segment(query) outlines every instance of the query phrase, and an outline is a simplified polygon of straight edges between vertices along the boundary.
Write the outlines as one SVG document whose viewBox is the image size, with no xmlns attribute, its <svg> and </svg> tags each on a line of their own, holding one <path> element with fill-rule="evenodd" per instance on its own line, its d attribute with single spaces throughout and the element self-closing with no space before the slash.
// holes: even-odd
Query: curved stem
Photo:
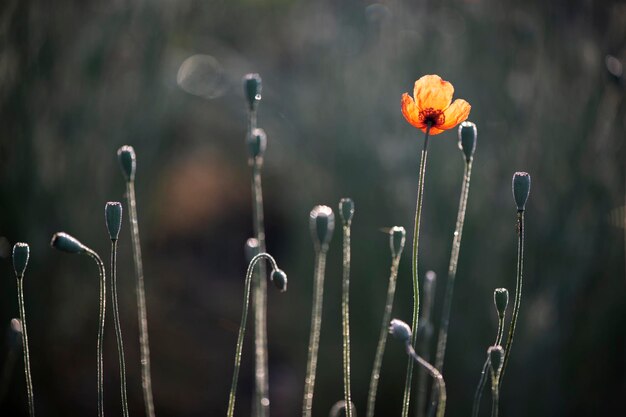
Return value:
<svg viewBox="0 0 626 417">
<path fill-rule="evenodd" d="M 349 289 L 351 253 L 350 248 L 350 223 L 344 224 L 343 229 L 343 286 L 342 309 L 343 354 L 344 397 L 346 417 L 353 417 L 353 409 L 351 400 L 350 377 L 350 339 L 349 316 Z"/>
<path fill-rule="evenodd" d="M 518 223 L 518 242 L 517 265 L 516 293 L 511 321 L 505 349 L 505 354 L 502 368 L 499 379 L 499 384 L 501 387 L 503 376 L 507 366 L 513 341 L 515 331 L 520 308 L 521 297 L 523 276 L 523 258 L 524 236 L 524 211 L 518 211 L 517 215 Z"/>
<path fill-rule="evenodd" d="M 345 409 L 347 414 L 347 409 L 346 404 L 344 400 L 339 400 L 341 401 L 336 402 L 330 410 L 329 413 L 329 417 L 339 417 L 340 415 L 341 410 Z M 353 417 L 356 417 L 356 412 L 354 403 L 350 403 L 352 410 L 353 408 Z"/>
<path fill-rule="evenodd" d="M 35 413 L 34 404 L 34 395 L 31 375 L 29 351 L 28 340 L 24 302 L 23 287 L 23 275 L 17 277 L 18 300 L 22 330 L 22 340 L 23 352 L 24 366 L 27 390 L 29 413 L 30 417 L 34 417 Z"/>
<path fill-rule="evenodd" d="M 277 265 L 273 257 L 266 253 L 258 253 L 250 262 L 246 274 L 244 290 L 244 302 L 242 316 L 238 334 L 235 357 L 233 377 L 229 396 L 229 400 L 227 414 L 228 417 L 233 417 L 236 397 L 236 390 L 237 384 L 241 361 L 242 351 L 248 312 L 252 277 L 253 275 L 255 265 L 262 259 L 268 259 L 271 264 L 273 269 L 278 269 Z"/>
<path fill-rule="evenodd" d="M 111 251 L 111 263 L 110 267 L 112 300 L 113 312 L 117 344 L 120 378 L 120 386 L 123 416 L 128 417 L 129 413 L 127 395 L 126 376 L 126 372 L 123 343 L 118 302 L 116 265 L 117 245 L 117 240 L 112 240 Z"/>
<path fill-rule="evenodd" d="M 367 408 L 366 417 L 373 417 L 375 410 L 375 404 L 380 373 L 387 337 L 395 293 L 398 270 L 401 255 L 401 251 L 398 255 L 392 258 L 392 262 L 387 292 L 387 296 L 380 333 L 378 344 L 371 376 L 368 397 Z"/>
<path fill-rule="evenodd" d="M 419 303 L 418 261 L 419 236 L 422 207 L 427 154 L 428 149 L 429 135 L 431 125 L 429 123 L 425 133 L 424 145 L 421 156 L 417 198 L 413 240 L 412 267 L 413 289 L 414 306 L 411 329 L 418 329 Z M 410 402 L 411 389 L 413 366 L 413 361 L 409 359 L 407 365 L 407 371 L 404 390 L 402 409 L 402 417 L 408 417 Z M 417 332 L 413 332 L 411 343 L 412 347 L 416 345 Z"/>
<path fill-rule="evenodd" d="M 136 287 L 138 314 L 140 352 L 141 372 L 141 376 L 143 395 L 147 417 L 155 417 L 151 375 L 151 367 L 149 343 L 146 301 L 143 268 L 139 232 L 134 181 L 127 182 L 127 183 L 127 198 L 129 210 L 129 218 L 131 229 L 131 235 L 134 263 L 136 275 Z"/>
<path fill-rule="evenodd" d="M 104 400 L 103 377 L 103 352 L 104 330 L 105 322 L 106 300 L 106 274 L 104 264 L 98 254 L 89 248 L 85 248 L 85 253 L 93 259 L 97 265 L 99 270 L 100 285 L 99 298 L 99 324 L 97 346 L 97 359 L 98 395 L 98 401 L 97 408 L 99 417 L 104 417 Z"/>
<path fill-rule="evenodd" d="M 472 417 L 477 417 L 479 412 L 482 395 L 487 379 L 487 372 L 489 368 L 489 364 L 490 360 L 488 355 L 481 371 L 481 376 L 477 387 L 475 392 L 472 410 Z M 498 317 L 498 327 L 496 339 L 494 345 L 497 346 L 501 344 L 504 330 L 505 315 Z"/>
<path fill-rule="evenodd" d="M 406 348 L 408 355 L 420 365 L 426 369 L 435 380 L 437 384 L 438 396 L 439 400 L 437 408 L 437 412 L 436 417 L 443 417 L 445 413 L 446 401 L 446 389 L 444 380 L 440 372 L 433 366 L 418 355 L 416 353 L 412 346 L 407 342 Z"/>
<path fill-rule="evenodd" d="M 305 381 L 303 405 L 303 417 L 311 417 L 316 373 L 322 316 L 324 275 L 326 259 L 326 248 L 323 248 L 316 252 L 316 262 L 314 274 L 314 284 L 313 303 L 310 334 L 309 340 L 307 366 Z"/>
</svg>

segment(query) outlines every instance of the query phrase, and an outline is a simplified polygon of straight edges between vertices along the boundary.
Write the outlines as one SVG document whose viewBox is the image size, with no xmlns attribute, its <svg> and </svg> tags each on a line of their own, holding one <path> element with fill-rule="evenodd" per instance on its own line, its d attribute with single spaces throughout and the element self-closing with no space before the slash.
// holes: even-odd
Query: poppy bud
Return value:
<svg viewBox="0 0 626 417">
<path fill-rule="evenodd" d="M 490 366 L 492 374 L 497 378 L 499 376 L 503 366 L 504 350 L 501 345 L 493 346 L 488 348 L 488 353 Z"/>
<path fill-rule="evenodd" d="M 247 138 L 247 142 L 250 159 L 251 163 L 262 158 L 266 148 L 267 144 L 267 139 L 266 134 L 264 130 L 259 128 L 255 128 Z"/>
<path fill-rule="evenodd" d="M 330 243 L 334 229 L 335 222 L 334 213 L 330 207 L 323 205 L 319 205 L 314 207 L 310 213 L 310 228 L 316 249 L 321 250 L 326 250 L 329 243 Z"/>
<path fill-rule="evenodd" d="M 133 146 L 126 145 L 119 148 L 117 152 L 118 160 L 123 173 L 128 183 L 135 180 L 136 162 L 136 156 Z"/>
<path fill-rule="evenodd" d="M 468 163 L 471 160 L 475 151 L 477 138 L 477 129 L 475 124 L 468 121 L 464 121 L 459 125 L 458 132 L 458 146 L 463 152 Z"/>
<path fill-rule="evenodd" d="M 528 198 L 531 184 L 531 178 L 529 174 L 525 172 L 517 172 L 513 175 L 512 184 L 512 189 L 514 198 L 517 206 L 518 212 L 523 212 Z"/>
<path fill-rule="evenodd" d="M 506 315 L 505 314 L 509 299 L 509 294 L 507 288 L 498 288 L 494 290 L 494 302 L 499 317 L 502 318 Z"/>
<path fill-rule="evenodd" d="M 406 238 L 406 232 L 404 228 L 405 227 L 395 226 L 389 230 L 390 238 L 390 246 L 392 255 L 394 258 L 400 256 L 403 250 L 405 244 Z"/>
<path fill-rule="evenodd" d="M 254 238 L 249 238 L 246 242 L 244 250 L 246 259 L 248 263 L 257 255 L 260 253 L 260 247 L 258 239 Z"/>
<path fill-rule="evenodd" d="M 398 319 L 392 319 L 390 323 L 389 332 L 391 334 L 400 341 L 405 343 L 409 343 L 412 336 L 412 332 L 410 326 L 406 323 Z"/>
<path fill-rule="evenodd" d="M 53 235 L 51 242 L 51 246 L 54 248 L 68 253 L 77 254 L 84 252 L 86 249 L 84 245 L 72 236 L 64 232 L 60 232 Z"/>
<path fill-rule="evenodd" d="M 342 198 L 339 203 L 339 208 L 340 216 L 343 222 L 343 224 L 349 226 L 352 220 L 355 209 L 354 203 L 352 199 L 348 198 Z"/>
<path fill-rule="evenodd" d="M 256 73 L 251 73 L 245 75 L 243 79 L 244 93 L 248 102 L 250 110 L 255 110 L 258 105 L 258 103 L 261 99 L 262 81 L 260 76 Z"/>
<path fill-rule="evenodd" d="M 286 273 L 280 269 L 276 269 L 272 271 L 271 276 L 271 280 L 279 291 L 284 293 L 287 289 L 287 282 L 288 282 Z"/>
<path fill-rule="evenodd" d="M 29 257 L 29 244 L 20 242 L 14 245 L 12 254 L 13 260 L 13 264 L 16 276 L 21 278 L 24 274 L 28 263 Z"/>
<path fill-rule="evenodd" d="M 117 202 L 108 202 L 105 206 L 105 219 L 108 230 L 111 240 L 117 240 L 119 235 L 122 219 L 122 207 L 121 203 Z"/>
</svg>

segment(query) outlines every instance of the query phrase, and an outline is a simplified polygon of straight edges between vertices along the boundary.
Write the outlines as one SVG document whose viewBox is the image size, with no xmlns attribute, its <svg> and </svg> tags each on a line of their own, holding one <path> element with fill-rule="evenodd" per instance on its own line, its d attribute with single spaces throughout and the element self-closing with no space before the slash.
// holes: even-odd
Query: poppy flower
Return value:
<svg viewBox="0 0 626 417">
<path fill-rule="evenodd" d="M 407 93 L 402 94 L 401 105 L 402 113 L 407 121 L 415 127 L 425 132 L 430 123 L 430 135 L 436 135 L 454 127 L 466 120 L 470 112 L 471 106 L 468 102 L 462 99 L 457 99 L 452 103 L 454 88 L 450 82 L 444 80 L 437 75 L 426 75 L 415 81 L 413 98 Z"/>
</svg>

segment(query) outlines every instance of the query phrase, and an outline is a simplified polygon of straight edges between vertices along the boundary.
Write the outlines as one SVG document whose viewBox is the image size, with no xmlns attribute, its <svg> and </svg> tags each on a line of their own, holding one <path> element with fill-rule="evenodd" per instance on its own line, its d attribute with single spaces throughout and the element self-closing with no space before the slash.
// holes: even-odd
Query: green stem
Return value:
<svg viewBox="0 0 626 417">
<path fill-rule="evenodd" d="M 141 373 L 142 388 L 145 408 L 147 417 L 154 417 L 155 415 L 152 389 L 150 356 L 147 315 L 146 301 L 142 260 L 139 233 L 134 180 L 127 182 L 127 198 L 129 210 L 129 216 L 134 263 L 136 275 L 136 287 L 138 315 Z"/>
<path fill-rule="evenodd" d="M 350 377 L 350 339 L 349 316 L 349 289 L 351 253 L 350 248 L 350 222 L 343 225 L 343 286 L 342 309 L 343 352 L 344 397 L 346 417 L 353 417 L 353 409 L 351 400 Z"/>
<path fill-rule="evenodd" d="M 120 386 L 123 416 L 128 417 L 129 413 L 127 395 L 126 376 L 126 372 L 123 343 L 118 302 L 116 265 L 117 245 L 117 240 L 112 240 L 111 251 L 111 264 L 110 268 L 111 278 L 111 283 L 112 301 L 114 321 L 118 352 L 118 357 L 120 377 Z"/>
<path fill-rule="evenodd" d="M 273 257 L 266 253 L 258 253 L 250 262 L 246 273 L 244 293 L 244 302 L 242 316 L 238 334 L 235 357 L 233 377 L 229 396 L 229 400 L 227 414 L 228 417 L 233 417 L 236 398 L 236 390 L 240 368 L 243 344 L 247 319 L 251 287 L 251 283 L 255 265 L 262 259 L 268 259 L 274 270 L 278 269 L 275 261 Z"/>
<path fill-rule="evenodd" d="M 443 417 L 445 413 L 446 401 L 446 389 L 444 380 L 440 372 L 433 366 L 421 357 L 417 355 L 413 347 L 407 342 L 406 348 L 407 352 L 412 360 L 414 360 L 420 365 L 426 369 L 435 380 L 437 384 L 438 397 L 439 399 L 437 407 L 437 412 L 436 417 Z"/>
<path fill-rule="evenodd" d="M 516 291 L 512 317 L 510 325 L 505 349 L 505 353 L 502 370 L 498 382 L 501 387 L 502 381 L 502 377 L 506 369 L 509 359 L 518 317 L 520 308 L 521 297 L 523 276 L 523 260 L 524 238 L 524 211 L 518 211 L 517 215 L 518 223 L 518 241 L 517 264 L 517 270 Z"/>
<path fill-rule="evenodd" d="M 382 323 L 372 372 L 370 382 L 366 415 L 369 417 L 374 417 L 377 390 L 386 342 L 389 331 L 389 325 L 395 293 L 399 263 L 401 256 L 401 251 L 396 256 L 392 257 L 392 261 L 388 287 L 387 292 L 387 296 Z"/>
<path fill-rule="evenodd" d="M 106 274 L 104 264 L 98 254 L 89 248 L 85 248 L 85 253 L 93 259 L 97 265 L 99 270 L 100 285 L 99 296 L 99 324 L 97 346 L 97 360 L 98 396 L 98 401 L 97 408 L 99 417 L 104 417 L 104 399 L 103 376 L 103 351 L 104 333 L 106 304 Z"/>
<path fill-rule="evenodd" d="M 411 329 L 418 329 L 419 303 L 418 261 L 418 251 L 420 224 L 423 200 L 424 185 L 429 136 L 431 126 L 429 122 L 426 130 L 423 149 L 421 154 L 420 167 L 416 208 L 413 241 L 412 266 L 413 290 L 414 305 Z M 413 362 L 410 358 L 407 364 L 407 368 L 402 407 L 402 417 L 408 417 L 410 402 L 411 389 L 413 366 Z M 414 332 L 412 336 L 411 345 L 415 347 L 416 343 L 417 332 Z"/>
<path fill-rule="evenodd" d="M 490 360 L 488 355 L 485 361 L 481 372 L 481 376 L 477 387 L 475 392 L 472 410 L 472 417 L 478 417 L 482 395 L 487 379 L 487 373 L 489 366 Z M 502 341 L 504 331 L 505 315 L 498 317 L 498 327 L 497 334 L 494 346 L 500 345 Z"/>
<path fill-rule="evenodd" d="M 324 275 L 325 269 L 327 245 L 316 251 L 316 262 L 314 274 L 314 284 L 313 303 L 310 334 L 309 340 L 307 366 L 306 370 L 303 405 L 303 417 L 311 417 L 316 373 L 322 316 Z"/>
<path fill-rule="evenodd" d="M 32 380 L 31 375 L 29 351 L 28 340 L 24 302 L 23 287 L 23 275 L 17 277 L 18 300 L 22 330 L 22 340 L 23 352 L 24 366 L 27 389 L 28 404 L 30 417 L 34 417 L 35 413 L 34 404 L 34 397 Z"/>
</svg>

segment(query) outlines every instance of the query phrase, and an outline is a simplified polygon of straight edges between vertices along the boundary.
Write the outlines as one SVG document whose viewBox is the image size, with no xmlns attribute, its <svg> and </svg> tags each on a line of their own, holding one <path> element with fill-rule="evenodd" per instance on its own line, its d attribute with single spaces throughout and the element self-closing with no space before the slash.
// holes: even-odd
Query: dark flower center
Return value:
<svg viewBox="0 0 626 417">
<path fill-rule="evenodd" d="M 422 109 L 419 113 L 419 121 L 425 124 L 429 124 L 429 122 L 431 126 L 439 126 L 445 123 L 445 116 L 442 110 L 438 110 L 431 108 Z"/>
</svg>

